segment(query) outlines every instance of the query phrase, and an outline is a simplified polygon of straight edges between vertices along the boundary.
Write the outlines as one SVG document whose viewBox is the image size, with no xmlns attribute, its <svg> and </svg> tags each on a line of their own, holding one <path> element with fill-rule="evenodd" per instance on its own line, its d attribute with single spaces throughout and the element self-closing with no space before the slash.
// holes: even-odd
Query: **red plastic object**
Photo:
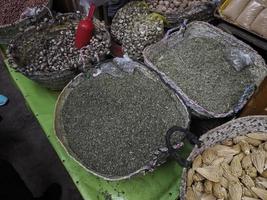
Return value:
<svg viewBox="0 0 267 200">
<path fill-rule="evenodd" d="M 80 49 L 81 48 L 89 44 L 90 41 L 93 35 L 94 27 L 95 29 L 93 22 L 93 17 L 95 9 L 96 8 L 94 4 L 92 3 L 91 2 L 89 12 L 87 18 L 80 21 L 76 32 L 75 40 L 75 44 L 76 48 Z"/>
</svg>

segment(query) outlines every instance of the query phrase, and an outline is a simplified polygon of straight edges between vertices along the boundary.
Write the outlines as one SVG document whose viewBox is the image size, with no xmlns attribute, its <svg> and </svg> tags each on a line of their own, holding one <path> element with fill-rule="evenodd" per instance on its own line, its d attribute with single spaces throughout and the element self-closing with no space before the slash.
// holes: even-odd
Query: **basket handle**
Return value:
<svg viewBox="0 0 267 200">
<path fill-rule="evenodd" d="M 171 138 L 176 132 L 180 133 L 184 133 L 185 135 L 181 142 L 185 139 L 189 139 L 188 140 L 191 144 L 196 145 L 199 147 L 201 146 L 201 143 L 195 135 L 188 130 L 177 126 L 174 126 L 168 130 L 165 136 L 166 146 L 167 146 L 170 157 L 174 158 L 180 165 L 186 168 L 190 166 L 191 164 L 192 163 L 183 158 L 178 154 L 177 153 L 177 149 L 174 148 L 171 143 Z"/>
<path fill-rule="evenodd" d="M 177 27 L 175 27 L 168 30 L 163 39 L 164 40 L 168 39 L 172 34 L 178 31 L 179 33 L 184 31 L 185 29 L 186 31 L 186 28 L 188 20 L 186 19 Z"/>
</svg>

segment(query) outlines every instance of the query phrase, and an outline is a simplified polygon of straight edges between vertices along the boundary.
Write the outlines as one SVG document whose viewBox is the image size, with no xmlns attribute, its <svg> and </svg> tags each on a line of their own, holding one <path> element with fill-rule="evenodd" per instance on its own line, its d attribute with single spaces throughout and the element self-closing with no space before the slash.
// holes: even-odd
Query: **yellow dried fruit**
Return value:
<svg viewBox="0 0 267 200">
<path fill-rule="evenodd" d="M 263 200 L 267 200 L 267 190 L 259 188 L 253 187 L 251 189 L 257 196 Z"/>
<path fill-rule="evenodd" d="M 223 145 L 229 146 L 233 146 L 233 144 L 234 144 L 232 139 L 227 139 L 222 142 L 220 143 Z"/>
<path fill-rule="evenodd" d="M 208 149 L 206 149 L 202 154 L 202 159 L 203 163 L 207 164 L 207 165 L 211 164 L 213 160 L 217 157 L 216 151 L 210 148 Z"/>
<path fill-rule="evenodd" d="M 220 183 L 224 188 L 228 188 L 228 181 L 225 177 L 221 177 Z"/>
<path fill-rule="evenodd" d="M 213 183 L 213 194 L 216 198 L 220 199 L 227 198 L 227 193 L 226 189 L 221 186 L 220 183 Z"/>
<path fill-rule="evenodd" d="M 250 138 L 251 138 L 263 141 L 267 141 L 267 134 L 262 132 L 256 132 L 254 133 L 250 133 L 246 135 Z"/>
<path fill-rule="evenodd" d="M 238 182 L 232 182 L 230 183 L 229 184 L 229 196 L 231 200 L 241 200 L 242 194 L 242 187 L 240 183 Z"/>
<path fill-rule="evenodd" d="M 248 144 L 249 143 L 244 140 L 241 140 L 239 143 L 240 146 L 242 151 L 247 155 L 250 153 L 250 145 Z"/>
<path fill-rule="evenodd" d="M 242 174 L 242 168 L 240 160 L 238 156 L 235 156 L 231 162 L 230 167 L 230 169 L 233 175 L 237 177 L 240 177 Z"/>
<path fill-rule="evenodd" d="M 261 150 L 254 150 L 251 154 L 251 159 L 253 164 L 259 173 L 263 173 L 265 164 L 265 151 Z"/>
<path fill-rule="evenodd" d="M 202 156 L 200 155 L 198 155 L 194 160 L 192 164 L 192 168 L 194 171 L 197 167 L 198 168 L 202 166 Z"/>
<path fill-rule="evenodd" d="M 193 182 L 194 170 L 193 169 L 189 169 L 187 173 L 187 187 L 190 187 L 191 186 Z"/>
<path fill-rule="evenodd" d="M 251 177 L 247 175 L 245 175 L 241 177 L 241 181 L 245 186 L 249 188 L 254 187 L 255 187 L 255 184 Z"/>
<path fill-rule="evenodd" d="M 216 151 L 218 156 L 221 157 L 233 156 L 239 153 L 240 151 L 236 149 L 234 149 L 228 146 L 222 145 L 216 144 L 218 145 L 216 145 L 212 148 Z"/>
<path fill-rule="evenodd" d="M 243 169 L 246 169 L 252 166 L 252 163 L 250 155 L 251 154 L 247 155 L 242 159 L 241 164 Z"/>
<path fill-rule="evenodd" d="M 185 198 L 187 200 L 198 200 L 198 199 L 196 194 L 191 187 L 188 187 L 187 190 Z"/>
<path fill-rule="evenodd" d="M 212 193 L 212 189 L 213 185 L 211 181 L 207 180 L 205 180 L 204 185 L 204 189 L 205 193 L 210 194 Z"/>
<path fill-rule="evenodd" d="M 247 175 L 248 175 L 252 178 L 258 177 L 257 176 L 257 169 L 254 167 L 252 166 L 246 169 L 245 170 Z"/>
<path fill-rule="evenodd" d="M 218 182 L 220 181 L 221 173 L 220 167 L 216 166 L 206 166 L 208 167 L 197 168 L 196 171 L 204 177 L 209 180 L 213 182 Z"/>
</svg>

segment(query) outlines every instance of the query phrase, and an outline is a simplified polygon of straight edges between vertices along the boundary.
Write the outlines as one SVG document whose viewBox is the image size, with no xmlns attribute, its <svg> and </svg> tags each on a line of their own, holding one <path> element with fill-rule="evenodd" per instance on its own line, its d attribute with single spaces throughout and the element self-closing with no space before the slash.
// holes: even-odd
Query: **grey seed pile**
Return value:
<svg viewBox="0 0 267 200">
<path fill-rule="evenodd" d="M 217 113 L 227 112 L 232 109 L 237 104 L 239 99 L 242 95 L 247 85 L 253 84 L 254 80 L 253 76 L 249 70 L 249 67 L 239 72 L 236 71 L 234 67 L 227 62 L 224 56 L 225 46 L 216 40 L 205 38 L 194 38 L 192 39 L 185 39 L 176 43 L 167 49 L 163 50 L 153 58 L 153 64 L 158 67 L 159 70 L 163 72 L 175 82 L 177 86 L 179 86 L 189 98 L 195 101 L 200 105 L 210 111 Z"/>
<path fill-rule="evenodd" d="M 78 85 L 72 91 L 65 102 L 61 113 L 63 126 L 66 132 L 65 137 L 71 150 L 76 154 L 80 162 L 89 169 L 106 177 L 117 177 L 126 176 L 138 170 L 147 165 L 153 159 L 154 153 L 161 147 L 165 147 L 164 135 L 169 128 L 174 125 L 185 126 L 185 120 L 181 112 L 182 108 L 181 104 L 161 82 L 147 78 L 144 74 L 136 70 L 133 74 L 124 76 L 120 78 L 116 78 L 106 74 L 102 74 L 95 78 L 91 77 Z"/>
<path fill-rule="evenodd" d="M 147 8 L 145 3 L 144 2 L 132 1 L 127 4 L 122 8 L 118 10 L 112 21 L 111 29 L 111 33 L 112 35 L 116 40 L 120 42 L 131 33 L 131 27 L 133 27 L 135 22 L 140 18 L 142 18 L 149 14 L 148 8 Z"/>
<path fill-rule="evenodd" d="M 159 12 L 165 14 L 174 14 L 180 11 L 182 11 L 188 8 L 197 6 L 201 4 L 202 3 L 206 3 L 212 1 L 210 0 L 147 0 L 149 7 L 150 10 Z"/>
<path fill-rule="evenodd" d="M 40 24 L 42 25 L 38 25 L 33 29 L 31 34 L 26 33 L 22 36 L 21 40 L 14 44 L 12 48 L 16 51 L 16 56 L 20 62 L 23 67 L 19 69 L 26 74 L 30 74 L 38 72 L 50 72 L 66 70 L 70 70 L 83 69 L 86 67 L 91 66 L 91 63 L 94 62 L 99 61 L 99 57 L 105 55 L 109 54 L 109 42 L 104 36 L 105 32 L 101 30 L 96 30 L 95 34 L 91 40 L 89 45 L 81 49 L 75 48 L 74 41 L 75 41 L 76 23 L 69 24 L 67 25 L 57 24 L 48 28 L 45 28 L 45 23 Z"/>
<path fill-rule="evenodd" d="M 144 2 L 130 2 L 124 7 L 119 10 L 115 16 L 112 22 L 111 28 L 111 32 L 114 38 L 121 43 L 124 51 L 129 56 L 136 59 L 142 59 L 142 53 L 145 47 L 158 41 L 162 38 L 164 31 L 164 25 L 162 20 L 158 19 L 152 19 L 149 14 L 148 10 Z"/>
</svg>

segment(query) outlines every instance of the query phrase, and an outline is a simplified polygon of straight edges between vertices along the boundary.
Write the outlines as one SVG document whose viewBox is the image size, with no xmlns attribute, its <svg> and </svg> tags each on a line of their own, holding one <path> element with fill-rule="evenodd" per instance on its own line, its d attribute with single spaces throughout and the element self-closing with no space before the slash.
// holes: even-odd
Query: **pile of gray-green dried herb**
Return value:
<svg viewBox="0 0 267 200">
<path fill-rule="evenodd" d="M 19 70 L 24 73 L 29 74 L 40 72 L 50 72 L 66 70 L 71 70 L 82 69 L 86 66 L 91 66 L 92 63 L 98 61 L 100 56 L 107 55 L 109 52 L 110 43 L 109 38 L 105 38 L 105 30 L 95 30 L 95 33 L 89 44 L 81 49 L 77 49 L 74 44 L 77 23 L 73 22 L 68 23 L 66 17 L 58 17 L 54 23 L 54 25 L 48 25 L 49 22 L 43 22 L 33 27 L 28 31 L 24 32 L 20 38 L 10 45 L 11 51 L 13 55 L 17 60 L 19 64 Z M 61 20 L 63 22 L 57 22 Z"/>
<path fill-rule="evenodd" d="M 174 81 L 176 85 L 180 87 L 185 94 L 204 108 L 215 113 L 222 113 L 227 112 L 236 106 L 246 87 L 254 83 L 254 78 L 248 67 L 239 72 L 232 66 L 227 61 L 224 55 L 225 49 L 226 47 L 221 43 L 213 39 L 204 37 L 202 38 L 196 38 L 186 39 L 176 44 L 171 44 L 172 47 L 153 58 L 153 64 L 161 71 Z"/>
<path fill-rule="evenodd" d="M 163 21 L 164 17 L 158 14 L 149 14 L 148 5 L 144 1 L 139 2 L 131 2 L 119 10 L 112 21 L 111 30 L 112 36 L 120 43 L 121 43 L 124 51 L 127 55 L 133 58 L 141 60 L 142 58 L 142 53 L 145 47 L 154 43 L 158 41 L 163 37 L 164 31 L 164 23 Z"/>
<path fill-rule="evenodd" d="M 81 82 L 71 91 L 62 108 L 62 122 L 66 133 L 65 137 L 69 146 L 76 155 L 81 163 L 90 170 L 104 177 L 121 177 L 128 176 L 148 165 L 157 154 L 154 153 L 160 148 L 165 147 L 165 141 L 164 137 L 167 130 L 174 125 L 185 127 L 187 122 L 185 118 L 184 107 L 167 87 L 158 80 L 146 77 L 141 71 L 136 71 L 132 74 L 128 74 L 121 77 L 116 77 L 106 74 L 101 74 L 95 78 L 91 77 Z"/>
</svg>

